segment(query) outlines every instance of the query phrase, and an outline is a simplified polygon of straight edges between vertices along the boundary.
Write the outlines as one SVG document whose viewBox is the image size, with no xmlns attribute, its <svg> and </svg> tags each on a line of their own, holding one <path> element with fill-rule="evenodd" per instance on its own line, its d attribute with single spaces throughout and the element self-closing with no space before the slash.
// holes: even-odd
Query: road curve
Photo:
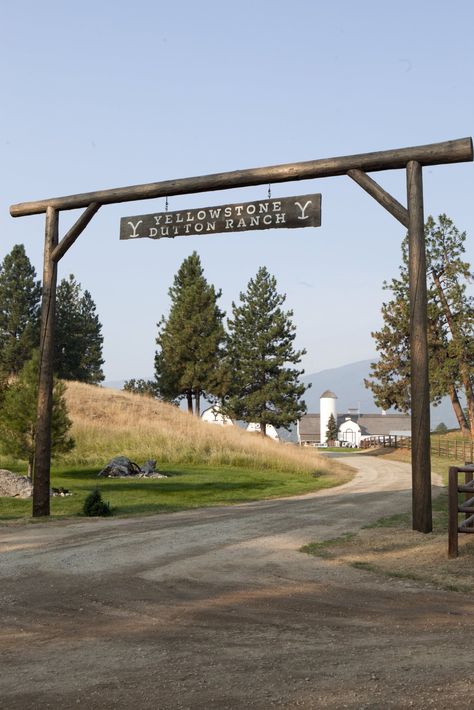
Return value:
<svg viewBox="0 0 474 710">
<path fill-rule="evenodd" d="M 344 461 L 358 470 L 354 479 L 342 486 L 298 497 L 141 518 L 51 522 L 47 524 L 0 527 L 0 651 L 1 655 L 0 698 L 8 710 L 52 708 L 129 708 L 163 710 L 211 708 L 342 707 L 352 692 L 356 708 L 371 698 L 375 689 L 365 689 L 365 668 L 374 666 L 386 647 L 391 648 L 388 675 L 403 663 L 403 652 L 398 659 L 394 637 L 405 633 L 400 648 L 406 648 L 406 629 L 413 629 L 413 606 L 401 607 L 397 597 L 381 583 L 371 595 L 363 574 L 357 570 L 335 571 L 326 562 L 300 554 L 299 546 L 310 541 L 332 538 L 356 529 L 382 516 L 410 508 L 410 466 L 369 456 L 344 456 Z M 393 631 L 373 620 L 391 608 L 396 609 Z M 366 644 L 369 626 L 374 634 L 372 646 Z M 345 663 L 341 665 L 340 647 L 345 649 Z M 424 595 L 423 615 L 430 604 Z"/>
<path fill-rule="evenodd" d="M 344 532 L 356 530 L 382 516 L 408 509 L 411 503 L 411 469 L 406 463 L 388 462 L 374 456 L 344 455 L 343 461 L 358 471 L 351 481 L 341 486 L 295 497 L 209 508 L 141 518 L 97 519 L 80 522 L 60 521 L 44 524 L 0 528 L 0 579 L 10 575 L 34 574 L 36 570 L 56 572 L 62 570 L 74 576 L 100 572 L 135 569 L 141 564 L 148 575 L 156 568 L 161 573 L 172 563 L 184 564 L 191 574 L 195 563 L 200 570 L 206 557 L 215 563 L 219 556 L 227 557 L 230 548 L 235 552 L 240 546 L 259 545 L 264 543 L 266 554 L 279 553 L 282 548 L 296 550 L 308 540 L 333 538 Z"/>
</svg>

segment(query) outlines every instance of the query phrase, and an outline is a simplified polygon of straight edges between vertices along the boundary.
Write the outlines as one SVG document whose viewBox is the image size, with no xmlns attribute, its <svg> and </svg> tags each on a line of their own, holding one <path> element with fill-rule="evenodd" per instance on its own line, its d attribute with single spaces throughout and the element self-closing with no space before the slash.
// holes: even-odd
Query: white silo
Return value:
<svg viewBox="0 0 474 710">
<path fill-rule="evenodd" d="M 337 418 L 336 401 L 337 397 L 331 390 L 327 390 L 321 394 L 320 399 L 320 443 L 327 443 L 327 438 L 326 433 L 328 428 L 328 424 L 331 414 L 333 415 L 336 422 L 337 422 Z"/>
</svg>

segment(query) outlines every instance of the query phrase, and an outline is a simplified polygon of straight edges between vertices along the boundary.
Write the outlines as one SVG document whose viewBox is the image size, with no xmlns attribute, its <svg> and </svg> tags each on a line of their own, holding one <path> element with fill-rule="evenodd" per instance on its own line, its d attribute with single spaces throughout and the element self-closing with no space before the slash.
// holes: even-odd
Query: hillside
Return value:
<svg viewBox="0 0 474 710">
<path fill-rule="evenodd" d="M 76 449 L 66 456 L 66 461 L 80 464 L 91 463 L 103 466 L 112 456 L 125 455 L 141 464 L 147 459 L 156 459 L 159 466 L 165 464 L 202 464 L 243 466 L 248 468 L 294 472 L 312 472 L 331 473 L 337 469 L 333 463 L 311 450 L 274 442 L 254 434 L 250 434 L 237 427 L 220 427 L 208 424 L 171 405 L 139 395 L 69 381 L 66 393 L 69 414 L 73 422 L 73 435 L 76 441 Z"/>
<path fill-rule="evenodd" d="M 306 385 L 311 384 L 311 388 L 306 391 L 304 397 L 309 413 L 319 413 L 319 400 L 321 393 L 328 389 L 332 390 L 337 396 L 337 411 L 341 413 L 346 412 L 350 408 L 358 408 L 363 413 L 375 413 L 380 411 L 375 404 L 371 392 L 364 386 L 364 379 L 368 377 L 372 358 L 347 364 L 342 366 L 304 375 L 301 379 Z M 431 408 L 431 428 L 435 429 L 439 423 L 444 422 L 448 428 L 456 428 L 457 424 L 449 398 L 445 397 L 439 406 Z M 279 431 L 280 436 L 285 440 L 296 441 L 296 429 L 289 434 L 283 430 Z M 109 388 L 122 389 L 125 380 L 118 380 L 104 383 Z M 206 408 L 210 404 L 203 400 L 202 409 Z"/>
</svg>

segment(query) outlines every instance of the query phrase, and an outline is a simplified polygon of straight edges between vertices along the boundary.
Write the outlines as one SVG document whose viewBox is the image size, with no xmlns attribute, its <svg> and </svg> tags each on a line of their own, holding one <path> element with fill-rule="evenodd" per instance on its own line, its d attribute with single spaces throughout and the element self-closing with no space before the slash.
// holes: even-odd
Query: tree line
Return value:
<svg viewBox="0 0 474 710">
<path fill-rule="evenodd" d="M 35 445 L 36 413 L 38 390 L 41 282 L 37 279 L 35 270 L 27 256 L 23 245 L 16 245 L 0 264 L 0 447 L 3 453 L 28 462 L 28 476 L 32 474 Z M 78 380 L 96 385 L 103 380 L 102 329 L 91 294 L 84 290 L 71 274 L 58 285 L 57 297 L 54 363 L 55 378 L 53 390 L 52 435 L 52 454 L 69 451 L 74 445 L 74 441 L 68 434 L 71 424 L 67 411 L 64 395 L 65 387 L 63 380 Z"/>
<path fill-rule="evenodd" d="M 306 412 L 306 406 L 302 398 L 307 387 L 298 380 L 304 371 L 296 367 L 306 351 L 294 349 L 296 329 L 292 321 L 293 312 L 282 309 L 286 296 L 278 293 L 276 279 L 262 266 L 249 282 L 245 292 L 241 292 L 238 303 L 232 302 L 232 312 L 224 326 L 225 314 L 218 305 L 222 293 L 206 280 L 199 255 L 194 251 L 181 265 L 169 290 L 171 305 L 168 315 L 159 321 L 156 342 L 158 346 L 155 357 L 155 377 L 153 381 L 129 380 L 123 389 L 158 396 L 171 403 L 185 400 L 189 413 L 199 416 L 202 398 L 218 404 L 224 414 L 232 418 L 259 424 L 261 433 L 265 436 L 267 425 L 288 428 Z"/>
<path fill-rule="evenodd" d="M 0 266 L 0 375 L 7 378 L 17 375 L 39 346 L 41 284 L 22 244 L 13 247 L 12 251 L 6 255 Z M 54 370 L 59 379 L 74 380 L 95 384 L 104 380 L 102 350 L 103 343 L 102 328 L 94 302 L 88 290 L 82 291 L 81 286 L 71 274 L 68 278 L 62 279 L 57 288 Z"/>
</svg>

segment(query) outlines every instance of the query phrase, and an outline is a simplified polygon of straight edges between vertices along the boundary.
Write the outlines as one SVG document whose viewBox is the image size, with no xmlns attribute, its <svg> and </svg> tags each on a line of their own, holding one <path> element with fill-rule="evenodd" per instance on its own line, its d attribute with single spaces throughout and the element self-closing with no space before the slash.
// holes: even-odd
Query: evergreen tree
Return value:
<svg viewBox="0 0 474 710">
<path fill-rule="evenodd" d="M 461 233 L 447 216 L 443 214 L 438 217 L 437 224 L 430 215 L 425 226 L 429 248 L 429 267 L 435 295 L 447 333 L 449 358 L 456 363 L 454 380 L 461 382 L 467 405 L 467 421 L 469 425 L 471 436 L 474 436 L 474 299 L 466 294 L 466 283 L 472 280 L 474 276 L 470 270 L 470 264 L 464 260 L 466 232 Z"/>
<path fill-rule="evenodd" d="M 132 378 L 124 383 L 123 388 L 124 391 L 141 394 L 155 398 L 159 397 L 159 392 L 155 381 L 140 379 Z"/>
<path fill-rule="evenodd" d="M 96 310 L 96 306 L 89 291 L 85 290 L 80 301 L 80 311 L 82 327 L 83 345 L 84 343 L 81 365 L 80 381 L 96 384 L 104 380 L 104 374 L 102 368 L 104 361 L 102 357 L 103 338 L 102 331 L 102 327 Z"/>
<path fill-rule="evenodd" d="M 296 422 L 307 409 L 301 398 L 307 387 L 298 380 L 303 371 L 286 366 L 298 364 L 306 351 L 294 351 L 293 344 L 296 329 L 292 322 L 293 311 L 284 312 L 281 308 L 286 299 L 285 295 L 277 294 L 275 278 L 262 266 L 254 278 L 249 281 L 246 293 L 240 293 L 240 305 L 232 304 L 233 309 L 232 318 L 228 320 L 229 333 L 228 356 L 233 379 L 231 394 L 225 404 L 225 410 L 231 417 L 260 424 L 260 432 L 265 435 L 267 425 L 289 429 L 290 424 Z"/>
<path fill-rule="evenodd" d="M 338 437 L 338 429 L 336 421 L 334 416 L 331 412 L 331 414 L 328 421 L 326 435 L 326 440 L 329 442 L 327 443 L 336 441 Z"/>
<path fill-rule="evenodd" d="M 194 413 L 199 417 L 200 409 L 200 397 L 211 393 L 216 384 L 215 375 L 221 359 L 221 350 L 225 335 L 222 323 L 224 314 L 216 304 L 222 293 L 206 282 L 198 253 L 194 253 L 184 260 L 174 279 L 173 285 L 169 290 L 171 301 L 171 308 L 168 318 L 163 317 L 158 325 L 158 335 L 155 341 L 159 347 L 155 357 L 155 374 L 158 391 L 163 398 L 170 401 L 186 398 L 188 405 L 188 411 L 192 414 L 194 398 Z"/>
<path fill-rule="evenodd" d="M 68 279 L 63 279 L 57 289 L 56 323 L 55 338 L 55 371 L 60 378 L 68 380 L 76 380 L 92 384 L 96 384 L 104 379 L 102 368 L 103 363 L 102 354 L 103 337 L 101 333 L 102 328 L 96 311 L 96 307 L 91 295 L 86 289 L 83 294 L 80 285 L 71 274 Z"/>
<path fill-rule="evenodd" d="M 466 283 L 471 277 L 468 264 L 462 260 L 466 233 L 460 233 L 446 215 L 440 215 L 437 224 L 430 215 L 425 225 L 425 235 L 427 254 L 428 326 L 430 401 L 437 405 L 443 396 L 449 395 L 460 427 L 464 433 L 474 433 L 474 398 L 473 393 L 474 339 L 473 299 L 466 294 Z M 383 327 L 373 334 L 380 357 L 378 362 L 372 363 L 370 378 L 364 382 L 373 392 L 376 404 L 386 410 L 393 406 L 401 411 L 407 411 L 410 407 L 409 285 L 408 281 L 408 237 L 402 243 L 402 261 L 399 277 L 384 283 L 384 288 L 392 292 L 392 298 L 382 305 Z M 468 405 L 468 417 L 464 414 L 459 397 L 460 390 L 465 394 Z"/>
<path fill-rule="evenodd" d="M 25 363 L 18 376 L 7 385 L 3 392 L 2 403 L 0 410 L 0 447 L 4 454 L 10 455 L 28 461 L 28 474 L 31 478 L 34 455 L 38 386 L 39 354 L 35 351 L 32 358 Z M 51 430 L 52 454 L 67 452 L 74 447 L 74 441 L 68 434 L 71 424 L 67 414 L 66 403 L 64 397 L 65 385 L 57 379 L 54 384 L 53 395 L 52 426 Z"/>
<path fill-rule="evenodd" d="M 31 357 L 33 350 L 39 344 L 39 320 L 41 289 L 40 283 L 36 278 L 36 273 L 27 256 L 23 245 L 16 245 L 4 259 L 0 267 L 0 368 L 5 374 L 10 375 L 18 373 L 26 361 Z"/>
</svg>

